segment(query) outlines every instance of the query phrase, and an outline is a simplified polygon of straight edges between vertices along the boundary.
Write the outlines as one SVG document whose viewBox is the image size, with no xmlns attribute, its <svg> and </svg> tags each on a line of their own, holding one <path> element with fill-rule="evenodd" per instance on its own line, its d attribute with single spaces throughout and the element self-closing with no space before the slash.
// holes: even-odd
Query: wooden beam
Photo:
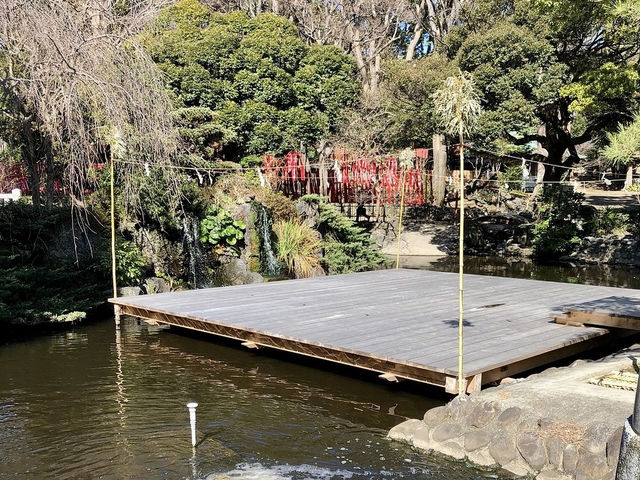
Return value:
<svg viewBox="0 0 640 480">
<path fill-rule="evenodd" d="M 400 379 L 407 379 L 437 386 L 444 387 L 446 375 L 442 372 L 433 371 L 419 366 L 395 362 L 391 360 L 378 358 L 327 346 L 308 343 L 272 335 L 246 330 L 232 326 L 211 321 L 205 321 L 195 318 L 146 309 L 141 307 L 122 304 L 122 313 L 137 317 L 192 330 L 199 331 L 258 345 L 360 368 L 377 372 L 381 374 L 390 374 Z"/>
<path fill-rule="evenodd" d="M 640 331 L 640 317 L 629 315 L 623 315 L 612 313 L 570 309 L 566 312 L 568 321 L 566 324 L 570 325 L 569 321 L 573 323 L 584 325 L 584 324 L 602 327 L 615 328 L 619 328 L 629 330 Z M 557 317 L 555 322 L 560 323 L 558 319 Z"/>
</svg>

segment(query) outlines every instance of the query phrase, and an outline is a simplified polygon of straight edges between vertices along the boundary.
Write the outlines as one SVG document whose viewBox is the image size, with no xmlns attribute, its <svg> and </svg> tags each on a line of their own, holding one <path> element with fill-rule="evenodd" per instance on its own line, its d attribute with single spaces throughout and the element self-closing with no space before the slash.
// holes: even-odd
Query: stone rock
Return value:
<svg viewBox="0 0 640 480">
<path fill-rule="evenodd" d="M 253 283 L 260 283 L 264 280 L 262 276 L 255 272 L 251 272 L 246 262 L 239 258 L 227 256 L 220 256 L 220 267 L 217 269 L 215 281 L 216 285 L 239 285 Z"/>
<path fill-rule="evenodd" d="M 527 431 L 519 435 L 516 443 L 518 450 L 527 463 L 536 471 L 540 471 L 548 462 L 547 456 L 543 440 L 539 435 L 531 431 Z"/>
<path fill-rule="evenodd" d="M 144 284 L 146 293 L 149 294 L 165 293 L 170 292 L 170 286 L 168 282 L 164 279 L 159 277 L 150 277 L 145 280 Z"/>
<path fill-rule="evenodd" d="M 464 396 L 459 396 L 447 404 L 447 407 L 449 411 L 449 414 L 452 420 L 457 423 L 464 423 L 464 422 L 472 407 L 472 402 L 468 397 Z"/>
<path fill-rule="evenodd" d="M 416 419 L 410 419 L 397 425 L 390 430 L 388 434 L 388 438 L 401 441 L 410 442 L 414 434 L 419 426 L 423 425 L 421 421 Z"/>
<path fill-rule="evenodd" d="M 537 424 L 542 430 L 547 430 L 552 428 L 556 423 L 553 419 L 545 417 L 538 419 Z"/>
<path fill-rule="evenodd" d="M 584 448 L 591 453 L 596 454 L 605 453 L 607 442 L 611 435 L 612 431 L 611 425 L 599 422 L 597 422 L 589 425 L 586 430 L 584 436 L 584 440 L 582 443 L 583 448 Z"/>
<path fill-rule="evenodd" d="M 307 222 L 311 227 L 316 227 L 319 218 L 319 210 L 318 205 L 312 202 L 301 201 L 297 201 L 295 206 L 301 218 Z"/>
<path fill-rule="evenodd" d="M 514 460 L 519 456 L 514 439 L 510 436 L 500 432 L 493 437 L 489 446 L 489 453 L 496 461 L 500 465 L 505 466 Z"/>
<path fill-rule="evenodd" d="M 503 469 L 514 474 L 515 475 L 524 477 L 529 475 L 533 473 L 531 468 L 525 461 L 520 458 L 518 458 L 503 466 L 502 467 Z"/>
<path fill-rule="evenodd" d="M 183 242 L 177 241 L 172 241 L 167 238 L 160 232 L 156 230 L 144 228 L 133 231 L 134 242 L 140 247 L 143 262 L 151 267 L 153 271 L 178 278 L 187 274 L 188 270 L 188 255 L 186 254 Z"/>
<path fill-rule="evenodd" d="M 487 448 L 485 448 L 469 452 L 467 454 L 468 459 L 475 464 L 486 467 L 495 465 L 496 461 L 493 458 L 489 453 Z"/>
<path fill-rule="evenodd" d="M 412 440 L 414 447 L 427 451 L 426 450 L 431 450 L 430 429 L 428 426 L 423 423 L 421 423 L 414 432 Z"/>
<path fill-rule="evenodd" d="M 547 470 L 542 472 L 535 477 L 536 480 L 572 480 L 572 477 L 561 472 L 557 470 Z"/>
<path fill-rule="evenodd" d="M 607 462 L 610 467 L 614 467 L 617 466 L 618 459 L 620 451 L 621 442 L 623 430 L 623 427 L 621 426 L 612 433 L 607 442 L 606 447 L 606 452 Z"/>
<path fill-rule="evenodd" d="M 140 287 L 122 287 L 118 289 L 118 296 L 123 297 L 137 296 L 141 294 L 142 291 Z"/>
<path fill-rule="evenodd" d="M 565 444 L 559 437 L 550 437 L 545 440 L 545 445 L 549 464 L 556 468 L 562 468 L 562 462 L 563 452 Z"/>
<path fill-rule="evenodd" d="M 609 466 L 607 465 L 606 458 L 604 455 L 593 454 L 586 451 L 581 451 L 578 460 L 576 468 L 575 477 L 582 480 L 605 480 L 606 476 L 609 471 Z"/>
<path fill-rule="evenodd" d="M 449 416 L 449 412 L 446 406 L 441 406 L 430 409 L 424 415 L 423 419 L 424 423 L 428 425 L 433 426 L 440 423 L 444 420 Z"/>
<path fill-rule="evenodd" d="M 515 422 L 520 418 L 522 411 L 519 407 L 510 407 L 503 411 L 497 418 L 497 422 L 501 427 L 505 427 Z"/>
<path fill-rule="evenodd" d="M 463 433 L 463 429 L 461 425 L 456 423 L 447 422 L 439 425 L 434 428 L 432 434 L 432 439 L 436 442 L 444 442 L 453 438 L 459 437 Z"/>
<path fill-rule="evenodd" d="M 323 267 L 319 265 L 317 265 L 314 269 L 311 275 L 311 278 L 320 277 L 326 276 L 327 274 Z"/>
<path fill-rule="evenodd" d="M 576 446 L 572 444 L 569 444 L 564 447 L 563 452 L 563 471 L 572 475 L 576 470 L 578 458 L 578 451 Z"/>
<path fill-rule="evenodd" d="M 445 443 L 438 446 L 437 449 L 440 453 L 454 458 L 458 460 L 462 460 L 466 457 L 466 453 L 462 447 L 457 443 L 453 441 L 450 441 Z"/>
<path fill-rule="evenodd" d="M 474 427 L 482 428 L 492 421 L 496 416 L 498 412 L 497 408 L 497 404 L 494 402 L 484 402 L 475 406 L 471 412 L 467 420 L 467 423 Z"/>
<path fill-rule="evenodd" d="M 464 445 L 465 449 L 469 452 L 479 449 L 488 445 L 491 439 L 490 434 L 483 430 L 477 430 L 466 433 L 464 437 Z"/>
<path fill-rule="evenodd" d="M 248 272 L 245 283 L 248 284 L 259 283 L 263 283 L 264 281 L 264 277 L 260 274 L 256 272 Z"/>
</svg>

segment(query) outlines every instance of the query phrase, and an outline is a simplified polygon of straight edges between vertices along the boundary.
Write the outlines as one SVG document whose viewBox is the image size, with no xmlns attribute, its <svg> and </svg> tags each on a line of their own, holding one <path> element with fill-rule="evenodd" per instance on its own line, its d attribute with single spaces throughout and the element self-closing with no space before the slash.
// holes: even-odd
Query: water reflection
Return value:
<svg viewBox="0 0 640 480">
<path fill-rule="evenodd" d="M 640 267 L 602 264 L 587 265 L 557 264 L 541 264 L 522 260 L 516 261 L 501 257 L 475 257 L 469 256 L 464 259 L 465 273 L 561 282 L 640 289 Z M 401 257 L 400 266 L 404 268 L 420 269 L 449 272 L 458 272 L 458 257 L 411 256 L 413 257 Z"/>
<path fill-rule="evenodd" d="M 325 371 L 262 354 L 256 354 L 205 338 L 163 333 L 156 327 L 141 326 L 129 319 L 115 335 L 112 322 L 78 328 L 74 332 L 1 346 L 0 352 L 0 479 L 21 476 L 37 479 L 203 479 L 208 478 L 347 479 L 405 478 L 449 480 L 493 478 L 494 473 L 476 470 L 465 464 L 417 454 L 408 447 L 384 440 L 387 429 L 407 417 L 416 417 L 443 400 L 359 378 L 362 373 Z M 185 406 L 189 400 L 198 400 L 198 441 L 195 456 L 191 446 L 188 413 Z"/>
</svg>

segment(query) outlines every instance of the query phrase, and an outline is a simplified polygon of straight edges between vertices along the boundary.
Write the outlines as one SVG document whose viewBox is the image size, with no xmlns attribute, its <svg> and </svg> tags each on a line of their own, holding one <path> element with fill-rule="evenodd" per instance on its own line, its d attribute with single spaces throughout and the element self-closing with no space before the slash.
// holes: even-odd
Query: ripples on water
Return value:
<svg viewBox="0 0 640 480">
<path fill-rule="evenodd" d="M 497 478 L 494 472 L 479 471 L 466 464 L 424 455 L 384 438 L 387 430 L 407 417 L 419 417 L 427 409 L 443 401 L 428 398 L 431 393 L 409 391 L 371 381 L 374 377 L 365 374 L 323 371 L 328 365 L 309 366 L 243 350 L 205 338 L 177 335 L 126 320 L 121 336 L 116 336 L 112 322 L 81 327 L 71 332 L 0 346 L 0 479 L 202 479 L 319 480 L 408 478 L 415 479 L 450 480 Z M 198 401 L 198 444 L 195 454 L 191 448 L 186 402 Z"/>
</svg>

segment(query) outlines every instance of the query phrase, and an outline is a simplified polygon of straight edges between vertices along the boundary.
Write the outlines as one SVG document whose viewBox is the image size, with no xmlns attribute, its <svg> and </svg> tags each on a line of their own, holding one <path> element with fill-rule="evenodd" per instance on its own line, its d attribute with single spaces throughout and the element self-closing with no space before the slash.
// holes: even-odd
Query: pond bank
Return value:
<svg viewBox="0 0 640 480">
<path fill-rule="evenodd" d="M 599 360 L 588 361 L 578 360 L 568 367 L 550 368 L 540 373 L 484 390 L 463 399 L 455 399 L 446 405 L 428 410 L 422 419 L 407 420 L 389 431 L 390 438 L 408 443 L 419 449 L 436 452 L 484 466 L 497 465 L 514 474 L 544 480 L 612 480 L 615 475 L 623 424 L 633 411 L 635 392 L 631 390 L 615 389 L 592 383 L 615 371 L 633 370 L 634 358 L 640 355 L 640 345 L 636 344 Z"/>
</svg>

